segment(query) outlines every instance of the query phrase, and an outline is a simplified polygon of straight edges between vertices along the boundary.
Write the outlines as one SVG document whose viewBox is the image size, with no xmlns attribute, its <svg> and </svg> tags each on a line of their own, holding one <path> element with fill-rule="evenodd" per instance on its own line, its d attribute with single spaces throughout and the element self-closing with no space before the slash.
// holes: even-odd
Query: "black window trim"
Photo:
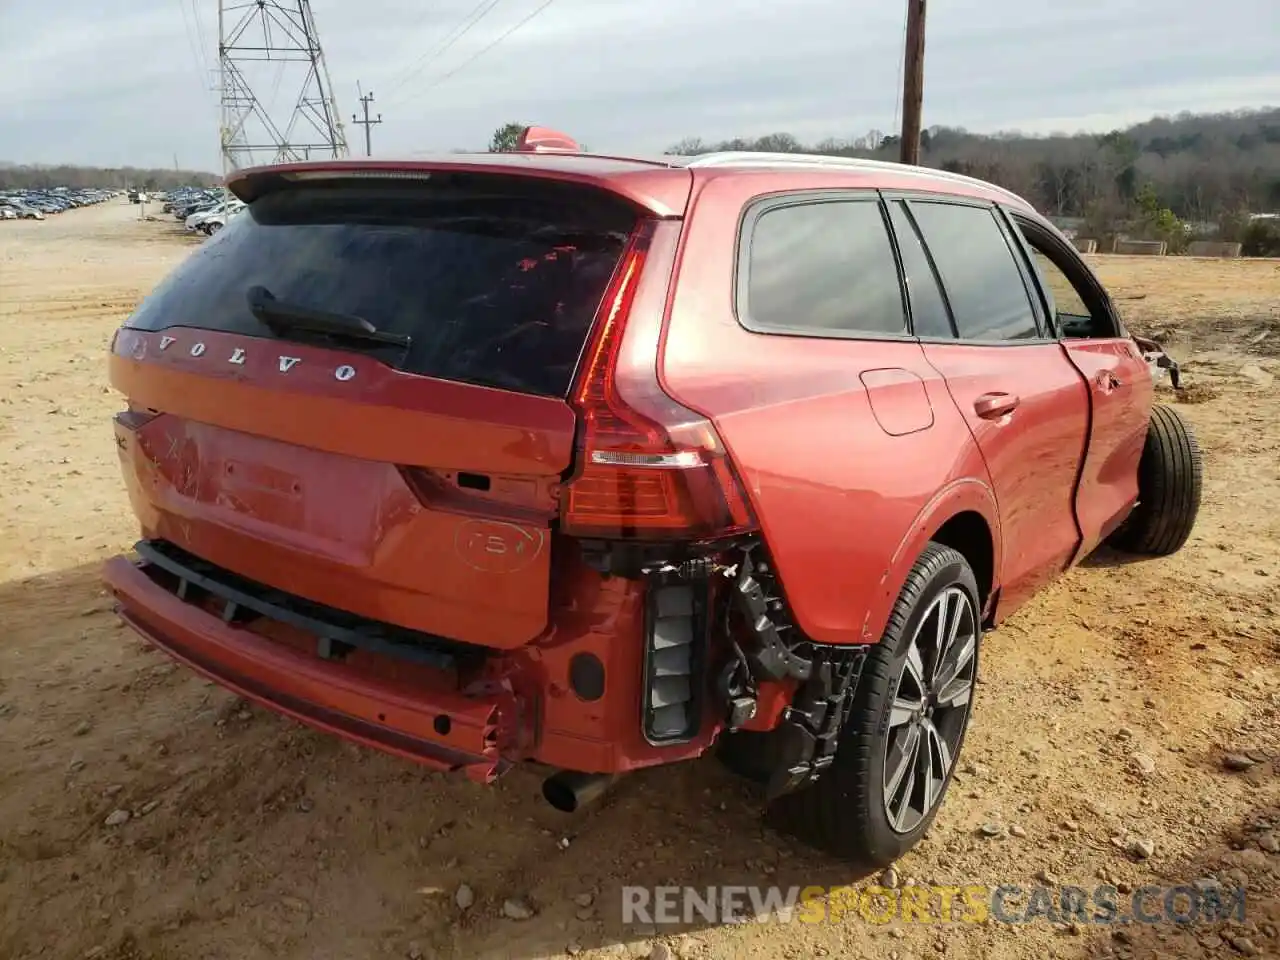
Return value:
<svg viewBox="0 0 1280 960">
<path fill-rule="evenodd" d="M 896 197 L 881 190 L 882 198 L 898 268 L 908 314 L 909 326 L 916 340 L 922 343 L 953 343 L 961 341 L 951 303 L 935 261 L 929 248 L 905 198 Z M 910 285 L 901 251 L 900 241 L 889 208 L 895 202 L 900 204 L 901 209 L 925 258 L 941 298 L 952 333 L 951 337 L 923 337 L 915 333 L 915 319 L 912 311 Z"/>
<path fill-rule="evenodd" d="M 1047 326 L 1044 310 L 1026 264 L 1020 243 L 1005 220 L 999 204 L 987 199 L 940 192 L 896 189 L 880 191 L 885 201 L 902 200 L 913 224 L 917 229 L 933 267 L 957 336 L 953 339 L 933 337 L 916 338 L 922 343 L 988 347 L 1012 347 L 1039 346 L 1058 343 L 1058 337 L 1046 334 Z M 951 296 L 936 267 L 936 263 L 912 210 L 913 203 L 936 203 L 983 208 L 990 212 L 1009 249 L 1010 254 L 1022 280 L 1027 298 L 1032 311 L 1038 336 L 1034 338 L 999 340 L 973 340 L 960 337 L 952 306 Z"/>
<path fill-rule="evenodd" d="M 1032 233 L 1048 247 L 1063 255 L 1075 269 L 1071 271 L 1062 270 L 1079 295 L 1077 280 L 1083 281 L 1104 312 L 1113 332 L 1109 335 L 1090 339 L 1120 339 L 1129 337 L 1111 297 L 1075 247 L 1042 223 L 1020 211 L 1001 208 L 1010 224 L 1015 241 L 1035 280 L 1038 292 L 1043 301 L 1048 316 L 1055 317 L 1056 305 L 1051 291 L 1041 285 L 1039 273 L 1033 266 L 1034 247 L 1026 233 Z M 1068 339 L 1055 327 L 1054 332 L 1058 340 Z"/>
<path fill-rule="evenodd" d="M 993 203 L 992 208 L 993 213 L 1021 275 L 1026 295 L 1032 307 L 1037 328 L 1043 339 L 1057 341 L 1058 335 L 1051 318 L 1040 299 L 1037 279 L 1034 270 L 1026 259 L 1026 253 L 1015 229 L 1001 206 Z"/>
<path fill-rule="evenodd" d="M 754 197 L 746 203 L 739 219 L 732 285 L 732 309 L 739 325 L 750 333 L 763 336 L 786 336 L 830 340 L 913 342 L 917 339 L 912 332 L 909 302 L 903 278 L 903 268 L 886 208 L 877 189 L 868 188 L 824 188 L 779 191 Z M 777 327 L 754 322 L 751 317 L 748 292 L 750 247 L 755 224 L 765 213 L 782 208 L 834 202 L 876 203 L 887 235 L 895 265 L 905 327 L 901 333 L 890 333 L 858 330 L 840 331 L 827 328 Z"/>
</svg>

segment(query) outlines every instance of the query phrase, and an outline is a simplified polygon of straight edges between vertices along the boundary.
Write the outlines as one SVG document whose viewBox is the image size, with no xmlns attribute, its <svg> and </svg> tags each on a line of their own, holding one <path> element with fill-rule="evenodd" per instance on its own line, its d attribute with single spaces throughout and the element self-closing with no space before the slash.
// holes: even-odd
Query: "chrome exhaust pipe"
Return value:
<svg viewBox="0 0 1280 960">
<path fill-rule="evenodd" d="M 544 779 L 542 790 L 543 795 L 547 802 L 556 809 L 566 813 L 573 813 L 592 803 L 605 793 L 617 778 L 616 774 L 587 773 L 574 771 L 560 771 Z"/>
</svg>

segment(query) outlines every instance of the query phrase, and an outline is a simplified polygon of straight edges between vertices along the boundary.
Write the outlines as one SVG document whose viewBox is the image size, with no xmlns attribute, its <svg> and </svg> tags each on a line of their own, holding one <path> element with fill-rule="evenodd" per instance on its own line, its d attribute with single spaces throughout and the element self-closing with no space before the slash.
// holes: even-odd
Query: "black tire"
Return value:
<svg viewBox="0 0 1280 960">
<path fill-rule="evenodd" d="M 1146 440 L 1138 469 L 1138 503 L 1124 522 L 1108 540 L 1115 548 L 1131 553 L 1162 556 L 1176 552 L 1186 543 L 1194 527 L 1201 501 L 1203 468 L 1201 450 L 1191 427 L 1174 408 L 1158 404 L 1153 407 Z"/>
<path fill-rule="evenodd" d="M 981 632 L 979 595 L 975 575 L 963 554 L 936 543 L 929 543 L 914 565 L 901 591 L 880 642 L 868 652 L 854 695 L 854 700 L 831 767 L 813 784 L 773 801 L 765 817 L 770 826 L 867 871 L 884 868 L 912 849 L 926 832 L 943 801 L 954 771 L 971 714 Z M 961 593 L 967 599 L 972 639 L 972 672 L 965 704 L 957 708 L 958 732 L 945 773 L 934 791 L 934 802 L 909 829 L 900 830 L 890 821 L 885 802 L 887 754 L 902 734 L 901 728 L 891 726 L 891 708 L 902 690 L 908 654 L 927 615 L 932 618 L 937 602 L 946 593 L 946 602 L 958 604 Z"/>
</svg>

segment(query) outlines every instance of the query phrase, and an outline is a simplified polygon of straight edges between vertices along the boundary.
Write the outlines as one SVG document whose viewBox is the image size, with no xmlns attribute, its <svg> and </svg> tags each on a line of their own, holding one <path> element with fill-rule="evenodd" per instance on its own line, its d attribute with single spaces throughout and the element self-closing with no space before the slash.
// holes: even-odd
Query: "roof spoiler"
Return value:
<svg viewBox="0 0 1280 960">
<path fill-rule="evenodd" d="M 581 146 L 573 139 L 564 133 L 546 127 L 536 126 L 528 126 L 523 129 L 516 145 L 516 152 L 535 153 L 563 152 L 576 153 L 582 152 Z"/>
</svg>

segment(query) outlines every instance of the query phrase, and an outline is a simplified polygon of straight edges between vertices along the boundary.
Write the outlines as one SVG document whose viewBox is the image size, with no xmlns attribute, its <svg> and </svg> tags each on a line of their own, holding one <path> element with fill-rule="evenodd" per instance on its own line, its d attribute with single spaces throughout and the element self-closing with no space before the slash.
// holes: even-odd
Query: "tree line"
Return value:
<svg viewBox="0 0 1280 960">
<path fill-rule="evenodd" d="M 1175 253 L 1196 235 L 1244 242 L 1247 254 L 1280 256 L 1280 222 L 1250 219 L 1251 213 L 1280 212 L 1280 108 L 1197 115 L 1186 112 L 1099 134 L 1031 136 L 1015 132 L 976 134 L 959 127 L 931 126 L 921 133 L 921 164 L 988 180 L 1020 194 L 1048 216 L 1076 220 L 1079 234 L 1099 239 L 1101 250 L 1117 234 L 1166 240 Z M 874 129 L 859 137 L 806 144 L 787 132 L 715 142 L 690 137 L 668 148 L 666 154 L 687 156 L 719 151 L 754 151 L 813 154 L 898 160 L 899 138 Z M 495 152 L 514 149 L 523 124 L 509 123 L 495 130 L 489 149 Z"/>
<path fill-rule="evenodd" d="M 1030 136 L 1015 132 L 976 134 L 959 127 L 931 126 L 921 133 L 921 163 L 996 183 L 1025 197 L 1046 215 L 1079 220 L 1079 233 L 1105 242 L 1117 232 L 1167 240 L 1175 252 L 1194 234 L 1244 241 L 1247 254 L 1280 255 L 1280 222 L 1251 219 L 1251 214 L 1280 211 L 1280 108 L 1209 114 L 1180 113 L 1100 134 Z M 219 178 L 213 173 L 159 169 L 0 165 L 0 189 L 71 187 L 137 187 L 143 189 L 170 189 L 184 184 L 215 185 Z M 723 150 L 809 153 L 897 160 L 899 138 L 874 130 L 858 137 L 805 144 L 787 132 L 715 142 L 690 137 L 667 149 L 667 154 L 690 155 Z M 495 130 L 488 149 L 498 153 L 514 149 L 524 123 L 507 123 Z"/>
<path fill-rule="evenodd" d="M 171 190 L 183 185 L 215 186 L 221 179 L 213 173 L 162 168 L 143 169 L 131 167 L 115 168 L 92 167 L 66 164 L 54 165 L 20 165 L 0 164 L 0 189 L 47 189 L 55 187 L 65 187 L 77 189 L 113 189 L 136 188 L 146 190 Z"/>
<path fill-rule="evenodd" d="M 1245 241 L 1247 254 L 1280 255 L 1280 223 L 1251 219 L 1251 214 L 1280 211 L 1280 108 L 1197 115 L 1186 112 L 1099 134 L 1029 136 L 1015 132 L 975 134 L 958 127 L 932 126 L 921 132 L 921 164 L 991 181 L 1024 197 L 1049 217 L 1078 219 L 1080 234 L 1106 241 L 1117 233 L 1167 240 L 1175 252 L 1195 235 Z M 669 147 L 668 154 L 690 155 L 727 150 L 791 152 L 897 160 L 900 138 L 874 131 L 850 140 L 831 138 L 808 146 L 787 133 L 709 143 L 695 137 Z"/>
</svg>

